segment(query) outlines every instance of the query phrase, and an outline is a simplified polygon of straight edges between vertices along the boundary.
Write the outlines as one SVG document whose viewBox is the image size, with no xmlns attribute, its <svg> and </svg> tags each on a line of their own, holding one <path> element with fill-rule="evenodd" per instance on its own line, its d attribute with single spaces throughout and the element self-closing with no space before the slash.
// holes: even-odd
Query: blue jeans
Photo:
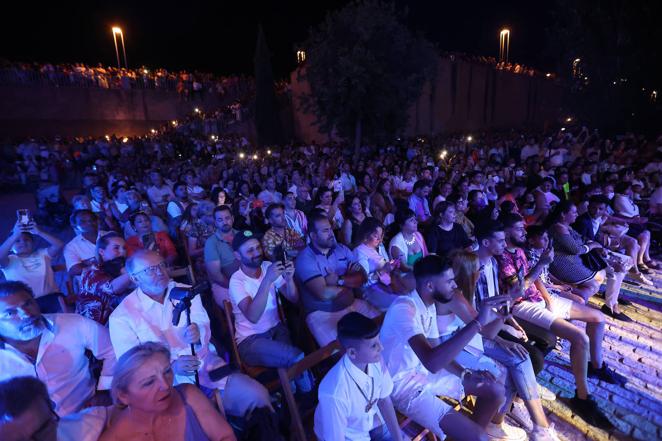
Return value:
<svg viewBox="0 0 662 441">
<path fill-rule="evenodd" d="M 252 335 L 243 340 L 238 346 L 238 350 L 242 361 L 248 365 L 269 367 L 274 368 L 288 368 L 304 358 L 304 353 L 292 344 L 286 327 L 282 322 L 264 333 Z M 298 390 L 305 392 L 312 390 L 313 385 L 312 377 L 307 371 L 301 376 L 294 380 Z"/>
</svg>

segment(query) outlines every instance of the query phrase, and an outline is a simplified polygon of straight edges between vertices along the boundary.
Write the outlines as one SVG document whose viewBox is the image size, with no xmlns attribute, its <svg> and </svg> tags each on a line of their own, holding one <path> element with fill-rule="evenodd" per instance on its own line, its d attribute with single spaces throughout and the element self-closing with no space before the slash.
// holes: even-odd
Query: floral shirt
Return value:
<svg viewBox="0 0 662 441">
<path fill-rule="evenodd" d="M 537 249 L 527 248 L 526 251 L 526 256 L 531 265 L 534 266 L 537 264 L 542 254 L 542 251 Z M 552 284 L 549 278 L 549 265 L 546 265 L 540 274 L 539 279 L 546 285 L 550 285 Z"/>
<path fill-rule="evenodd" d="M 93 320 L 105 326 L 110 315 L 127 293 L 115 293 L 111 284 L 113 277 L 108 274 L 96 264 L 83 271 L 81 278 L 81 288 L 76 300 L 76 313 Z"/>
<path fill-rule="evenodd" d="M 266 257 L 271 260 L 275 259 L 273 255 L 274 250 L 277 246 L 282 244 L 284 251 L 300 250 L 304 248 L 306 244 L 301 235 L 291 228 L 285 227 L 284 236 L 282 236 L 276 232 L 273 228 L 269 229 L 264 235 L 262 239 L 262 247 Z"/>
<path fill-rule="evenodd" d="M 506 293 L 509 287 L 517 283 L 518 280 L 523 281 L 524 277 L 530 272 L 529 264 L 523 249 L 517 248 L 513 254 L 506 249 L 501 256 L 496 256 L 499 267 L 499 280 L 501 292 Z M 524 292 L 524 299 L 533 302 L 538 302 L 544 300 L 536 286 L 532 283 Z"/>
</svg>

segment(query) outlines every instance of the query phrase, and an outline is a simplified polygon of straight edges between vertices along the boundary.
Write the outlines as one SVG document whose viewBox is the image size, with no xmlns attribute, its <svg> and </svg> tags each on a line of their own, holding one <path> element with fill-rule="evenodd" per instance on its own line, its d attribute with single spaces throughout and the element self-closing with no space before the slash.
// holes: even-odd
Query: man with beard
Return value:
<svg viewBox="0 0 662 441">
<path fill-rule="evenodd" d="M 288 258 L 294 259 L 301 249 L 305 248 L 305 242 L 300 234 L 287 226 L 287 221 L 285 217 L 285 206 L 281 203 L 269 204 L 265 212 L 265 216 L 271 226 L 265 233 L 262 239 L 262 247 L 268 260 L 280 259 L 282 256 L 275 256 L 274 251 L 280 246 L 286 254 Z"/>
<path fill-rule="evenodd" d="M 396 408 L 413 420 L 430 430 L 443 440 L 447 435 L 457 440 L 486 440 L 486 434 L 500 434 L 498 439 L 505 440 L 525 439 L 524 431 L 510 426 L 490 423 L 506 399 L 504 385 L 489 372 L 464 369 L 454 360 L 476 334 L 495 320 L 504 320 L 498 311 L 508 302 L 507 296 L 494 297 L 484 300 L 478 316 L 445 342 L 440 343 L 435 302 L 450 303 L 457 288 L 450 260 L 431 254 L 417 261 L 414 266 L 416 289 L 409 294 L 398 297 L 388 309 L 379 335 L 384 347 L 383 357 L 395 384 L 391 397 Z M 457 412 L 436 396 L 441 395 L 461 400 L 466 393 L 478 397 L 471 419 Z"/>
<path fill-rule="evenodd" d="M 490 239 L 483 233 L 479 238 L 482 250 L 492 249 L 491 254 L 499 260 L 499 281 L 503 288 L 514 298 L 513 315 L 519 319 L 531 323 L 552 333 L 556 336 L 570 341 L 570 361 L 576 384 L 576 393 L 569 403 L 572 410 L 590 424 L 610 431 L 614 426 L 606 417 L 589 394 L 587 376 L 612 384 L 623 385 L 627 380 L 606 366 L 602 356 L 602 342 L 604 335 L 605 318 L 601 312 L 586 305 L 580 304 L 563 297 L 549 294 L 544 286 L 538 279 L 545 261 L 549 261 L 549 256 L 545 259 L 541 258 L 535 267 L 530 268 L 523 248 L 526 244 L 526 233 L 522 217 L 516 214 L 509 214 L 502 217 L 503 226 L 494 226 L 491 230 L 491 236 L 499 235 L 505 239 L 505 247 L 488 247 Z M 586 332 L 569 321 L 578 320 L 586 323 Z"/>
<path fill-rule="evenodd" d="M 355 298 L 353 289 L 361 288 L 367 280 L 367 274 L 355 259 L 353 252 L 343 245 L 336 242 L 333 230 L 328 217 L 323 213 L 316 213 L 310 218 L 309 227 L 310 244 L 299 253 L 295 264 L 296 268 L 295 273 L 306 315 L 306 322 L 309 329 L 320 346 L 325 346 L 337 338 L 337 325 L 340 319 L 350 312 L 358 312 L 370 318 L 376 318 L 381 313 L 364 300 Z"/>
<path fill-rule="evenodd" d="M 235 318 L 235 336 L 242 361 L 249 365 L 279 368 L 293 365 L 304 357 L 304 352 L 292 345 L 287 327 L 279 318 L 277 291 L 281 293 L 290 301 L 296 304 L 298 300 L 298 292 L 293 279 L 294 265 L 291 261 L 270 263 L 264 261 L 261 244 L 250 230 L 235 234 L 232 245 L 236 257 L 240 262 L 240 268 L 230 277 L 229 294 Z M 306 392 L 311 391 L 312 383 L 305 373 L 301 378 L 297 378 L 295 382 L 299 391 Z"/>
<path fill-rule="evenodd" d="M 46 384 L 50 397 L 55 403 L 55 411 L 61 416 L 82 410 L 95 394 L 95 381 L 90 372 L 89 359 L 86 353 L 88 350 L 99 360 L 103 362 L 102 372 L 98 384 L 98 389 L 106 390 L 110 388 L 115 357 L 106 328 L 91 320 L 75 314 L 52 314 L 42 315 L 30 288 L 22 282 L 10 281 L 0 283 L 0 382 L 18 376 L 30 376 L 39 378 Z"/>
<path fill-rule="evenodd" d="M 271 407 L 267 390 L 256 381 L 242 374 L 232 374 L 216 380 L 210 378 L 210 371 L 222 367 L 227 363 L 218 356 L 210 341 L 211 334 L 210 321 L 199 296 L 192 298 L 190 310 L 190 326 L 183 316 L 177 325 L 173 325 L 173 312 L 176 304 L 168 298 L 173 288 L 188 288 L 188 286 L 174 282 L 169 275 L 163 258 L 156 252 L 145 250 L 139 250 L 126 261 L 126 268 L 137 288 L 124 299 L 111 315 L 109 321 L 110 336 L 116 356 L 120 357 L 134 346 L 151 341 L 157 342 L 167 345 L 171 352 L 171 364 L 175 377 L 175 384 L 194 383 L 195 373 L 199 372 L 200 387 L 204 390 L 221 389 L 223 393 L 223 402 L 226 412 L 231 415 L 242 417 L 256 408 Z M 191 345 L 194 345 L 196 355 L 191 354 Z"/>
<path fill-rule="evenodd" d="M 239 267 L 239 262 L 234 255 L 231 244 L 238 231 L 233 228 L 234 220 L 231 207 L 227 205 L 221 205 L 213 209 L 213 214 L 215 229 L 215 233 L 206 240 L 204 248 L 204 256 L 205 266 L 210 282 L 212 282 L 212 290 L 217 303 L 221 304 L 223 300 L 228 299 L 228 289 L 230 277 L 236 272 Z"/>
</svg>

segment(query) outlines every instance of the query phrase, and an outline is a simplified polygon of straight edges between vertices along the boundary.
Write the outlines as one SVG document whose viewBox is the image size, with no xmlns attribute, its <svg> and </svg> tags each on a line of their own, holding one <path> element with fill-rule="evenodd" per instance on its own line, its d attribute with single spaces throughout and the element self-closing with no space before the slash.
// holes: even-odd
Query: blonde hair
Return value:
<svg viewBox="0 0 662 441">
<path fill-rule="evenodd" d="M 147 342 L 133 347 L 120 357 L 114 367 L 113 377 L 111 385 L 111 395 L 115 405 L 122 408 L 126 407 L 126 404 L 121 402 L 118 396 L 118 392 L 127 392 L 130 384 L 137 369 L 148 360 L 157 355 L 163 355 L 169 362 L 171 354 L 169 350 L 165 345 L 155 342 Z"/>
<path fill-rule="evenodd" d="M 480 264 L 478 256 L 475 253 L 461 249 L 457 249 L 452 252 L 450 256 L 452 263 L 456 283 L 464 296 L 470 304 L 473 304 L 476 287 L 480 272 Z"/>
</svg>

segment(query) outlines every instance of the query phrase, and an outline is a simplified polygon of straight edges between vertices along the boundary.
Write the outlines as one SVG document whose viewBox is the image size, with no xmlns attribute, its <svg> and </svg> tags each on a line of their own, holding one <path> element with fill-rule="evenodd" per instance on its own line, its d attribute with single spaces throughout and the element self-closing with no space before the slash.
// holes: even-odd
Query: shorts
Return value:
<svg viewBox="0 0 662 441">
<path fill-rule="evenodd" d="M 427 384 L 422 388 L 417 391 L 413 391 L 407 394 L 403 393 L 395 393 L 391 395 L 395 406 L 399 411 L 420 425 L 428 429 L 436 435 L 443 441 L 446 437 L 440 426 L 440 422 L 447 413 L 454 408 L 442 400 L 439 396 L 445 396 L 460 400 L 464 398 L 464 390 L 460 378 L 443 370 L 435 374 L 431 374 L 427 375 Z"/>
<path fill-rule="evenodd" d="M 534 302 L 528 301 L 524 301 L 518 304 L 513 307 L 513 314 L 516 318 L 524 320 L 540 327 L 546 330 L 550 329 L 553 322 L 558 319 L 568 320 L 573 302 L 570 300 L 551 293 L 552 303 L 552 311 L 548 310 L 544 301 Z"/>
</svg>

